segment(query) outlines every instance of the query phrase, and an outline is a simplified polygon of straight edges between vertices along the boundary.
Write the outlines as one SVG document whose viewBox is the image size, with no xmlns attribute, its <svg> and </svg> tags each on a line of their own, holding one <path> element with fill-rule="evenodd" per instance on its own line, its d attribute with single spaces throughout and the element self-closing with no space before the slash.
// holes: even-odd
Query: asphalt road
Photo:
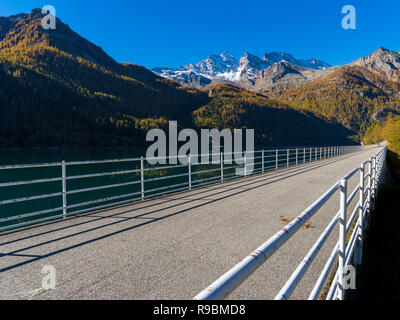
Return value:
<svg viewBox="0 0 400 320">
<path fill-rule="evenodd" d="M 377 152 L 378 148 L 364 151 L 260 175 L 253 176 L 140 203 L 57 222 L 47 223 L 40 226 L 0 235 L 0 299 L 191 299 L 268 239 L 311 204 L 333 184 L 356 166 Z M 228 298 L 234 299 L 273 299 L 338 210 L 339 198 L 337 193 L 309 222 L 309 227 L 300 229 L 293 237 Z M 335 230 L 311 266 L 293 295 L 294 299 L 306 299 L 338 238 L 339 230 Z M 56 272 L 56 287 L 52 290 L 43 290 L 42 285 L 42 267 L 52 265 Z M 360 180 L 358 176 L 349 181 L 349 194 Z"/>
</svg>

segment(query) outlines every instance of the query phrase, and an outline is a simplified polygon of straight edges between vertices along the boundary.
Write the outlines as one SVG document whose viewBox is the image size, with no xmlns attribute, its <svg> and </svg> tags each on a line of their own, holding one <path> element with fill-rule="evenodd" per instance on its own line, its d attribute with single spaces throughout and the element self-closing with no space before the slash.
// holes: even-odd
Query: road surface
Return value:
<svg viewBox="0 0 400 320">
<path fill-rule="evenodd" d="M 56 222 L 45 223 L 41 226 L 0 234 L 0 299 L 191 299 L 268 239 L 311 204 L 338 180 L 355 167 L 376 153 L 379 149 L 371 149 L 260 175 L 256 175 L 144 202 Z M 308 228 L 302 228 L 278 251 L 231 295 L 229 299 L 273 299 L 338 210 L 339 198 L 338 193 L 309 221 Z M 335 230 L 315 260 L 292 296 L 295 299 L 306 299 L 319 275 L 338 237 L 338 230 Z M 44 266 L 54 266 L 57 286 L 52 290 L 43 290 L 42 285 Z M 359 179 L 358 175 L 349 181 L 349 193 L 353 190 Z"/>
</svg>

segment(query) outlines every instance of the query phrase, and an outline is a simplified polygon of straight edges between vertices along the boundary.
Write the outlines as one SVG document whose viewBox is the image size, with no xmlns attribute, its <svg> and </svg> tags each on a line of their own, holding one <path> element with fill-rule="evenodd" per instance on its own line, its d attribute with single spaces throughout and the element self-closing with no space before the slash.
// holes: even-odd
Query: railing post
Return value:
<svg viewBox="0 0 400 320">
<path fill-rule="evenodd" d="M 318 148 L 315 148 L 315 161 L 317 161 L 318 152 Z"/>
<path fill-rule="evenodd" d="M 63 219 L 65 219 L 67 215 L 67 206 L 66 181 L 66 162 L 64 161 L 62 161 L 62 182 L 63 206 Z"/>
<path fill-rule="evenodd" d="M 310 148 L 310 164 L 312 161 L 312 148 Z"/>
<path fill-rule="evenodd" d="M 306 149 L 304 148 L 303 160 L 303 164 L 307 163 L 306 162 Z"/>
<path fill-rule="evenodd" d="M 189 153 L 188 158 L 188 182 L 189 190 L 193 189 L 192 188 L 192 173 L 191 160 L 191 156 Z"/>
<path fill-rule="evenodd" d="M 287 149 L 287 167 L 289 167 L 289 149 Z"/>
<path fill-rule="evenodd" d="M 368 202 L 368 215 L 370 215 L 370 213 L 372 210 L 372 203 L 371 199 L 372 193 L 372 158 L 370 158 L 369 161 L 369 165 L 368 182 L 368 192 L 367 196 Z"/>
<path fill-rule="evenodd" d="M 244 154 L 244 174 L 246 178 L 247 175 L 247 151 L 245 151 Z"/>
<path fill-rule="evenodd" d="M 298 150 L 296 147 L 296 167 L 298 164 Z"/>
<path fill-rule="evenodd" d="M 340 184 L 340 216 L 339 223 L 340 221 L 339 240 L 339 255 L 338 278 L 338 300 L 344 300 L 345 291 L 344 284 L 345 264 L 346 256 L 345 258 L 346 248 L 346 227 L 347 217 L 346 219 L 347 211 L 347 180 L 342 180 Z"/>
<path fill-rule="evenodd" d="M 264 168 L 264 158 L 265 154 L 264 156 L 264 150 L 262 150 L 262 173 L 266 172 L 265 171 Z"/>
<path fill-rule="evenodd" d="M 376 157 L 375 155 L 372 159 L 373 159 L 373 163 L 372 186 L 372 199 L 375 199 L 376 197 L 377 187 L 376 183 L 377 184 L 376 180 L 377 174 L 377 167 L 376 162 L 377 164 Z"/>
<path fill-rule="evenodd" d="M 364 221 L 363 211 L 364 205 L 364 164 L 363 162 L 360 166 L 360 179 L 359 186 L 360 184 L 359 197 L 359 222 L 358 243 L 357 250 L 356 252 L 354 261 L 356 265 L 360 265 L 362 262 L 362 253 L 363 243 Z"/>
<path fill-rule="evenodd" d="M 276 151 L 276 170 L 278 170 L 279 155 L 279 151 L 277 149 Z"/>
<path fill-rule="evenodd" d="M 144 171 L 144 160 L 142 155 L 141 160 L 141 197 L 143 201 L 144 199 Z"/>
<path fill-rule="evenodd" d="M 222 151 L 220 156 L 221 168 L 221 183 L 225 182 L 224 181 L 224 155 Z"/>
</svg>

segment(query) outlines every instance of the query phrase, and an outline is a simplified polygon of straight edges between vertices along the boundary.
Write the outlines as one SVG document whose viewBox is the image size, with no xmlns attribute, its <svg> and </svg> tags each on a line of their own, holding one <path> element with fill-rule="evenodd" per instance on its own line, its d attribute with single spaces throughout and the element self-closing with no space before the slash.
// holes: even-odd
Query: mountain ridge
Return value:
<svg viewBox="0 0 400 320">
<path fill-rule="evenodd" d="M 219 79 L 236 83 L 250 89 L 258 79 L 262 71 L 272 66 L 277 63 L 283 62 L 287 62 L 309 70 L 324 70 L 332 66 L 318 59 L 313 58 L 308 60 L 294 58 L 290 53 L 279 52 L 264 53 L 263 59 L 246 51 L 238 61 L 235 57 L 225 50 L 219 55 L 211 55 L 205 59 L 195 64 L 189 64 L 178 68 L 158 67 L 152 69 L 152 71 L 161 76 L 174 80 L 183 85 L 192 86 L 198 88 L 203 88 L 212 83 L 213 79 Z M 195 78 L 199 81 L 190 81 Z"/>
<path fill-rule="evenodd" d="M 384 76 L 389 79 L 393 81 L 400 82 L 400 52 L 389 50 L 381 47 L 375 51 L 371 54 L 365 57 L 357 59 L 357 60 L 347 65 L 350 66 L 360 66 L 365 68 L 371 71 Z"/>
</svg>

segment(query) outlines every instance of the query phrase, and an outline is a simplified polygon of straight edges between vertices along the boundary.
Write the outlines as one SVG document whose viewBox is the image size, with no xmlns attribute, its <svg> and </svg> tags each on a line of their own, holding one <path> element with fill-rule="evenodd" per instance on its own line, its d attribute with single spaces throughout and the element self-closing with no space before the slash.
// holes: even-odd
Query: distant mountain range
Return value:
<svg viewBox="0 0 400 320">
<path fill-rule="evenodd" d="M 343 67 L 341 66 L 332 66 L 318 59 L 302 60 L 294 58 L 291 54 L 274 52 L 265 54 L 262 59 L 249 53 L 245 53 L 238 62 L 229 52 L 225 51 L 218 55 L 212 55 L 196 64 L 191 64 L 178 68 L 155 68 L 151 70 L 160 76 L 174 80 L 183 85 L 198 88 L 205 88 L 210 85 L 221 83 L 228 83 L 238 85 L 247 89 L 262 92 L 271 92 L 296 88 L 327 77 L 332 73 Z M 366 57 L 357 60 L 344 67 L 351 68 L 361 67 L 379 75 L 391 81 L 398 82 L 400 78 L 400 52 L 379 48 L 377 51 Z"/>
<path fill-rule="evenodd" d="M 35 9 L 30 13 L 0 18 L 0 147 L 131 146 L 144 146 L 147 131 L 152 128 L 168 128 L 168 120 L 177 120 L 180 128 L 255 128 L 256 144 L 264 146 L 344 144 L 351 142 L 350 138 L 359 139 L 370 125 L 382 121 L 392 114 L 400 114 L 400 53 L 382 48 L 370 55 L 345 66 L 331 66 L 317 59 L 299 60 L 286 53 L 270 53 L 261 58 L 247 53 L 238 61 L 226 51 L 196 64 L 175 69 L 157 68 L 152 71 L 132 63 L 118 63 L 99 47 L 79 35 L 57 18 L 57 30 L 44 30 L 40 24 L 43 17 L 40 9 Z"/>
<path fill-rule="evenodd" d="M 176 69 L 156 68 L 152 70 L 161 76 L 173 79 L 184 86 L 208 89 L 218 84 L 230 84 L 254 91 L 288 104 L 298 110 L 306 110 L 323 117 L 337 121 L 362 135 L 368 125 L 375 121 L 381 121 L 391 114 L 400 114 L 400 52 L 380 48 L 370 55 L 357 60 L 344 66 L 332 66 L 317 59 L 303 60 L 297 60 L 292 55 L 285 53 L 273 53 L 264 55 L 263 59 L 247 53 L 237 62 L 233 56 L 225 52 L 218 56 L 211 56 L 195 65 L 190 65 Z"/>
<path fill-rule="evenodd" d="M 272 80 L 273 82 L 289 74 L 302 77 L 302 74 L 310 70 L 324 70 L 330 68 L 330 65 L 318 59 L 303 60 L 299 60 L 295 58 L 290 54 L 282 52 L 276 52 L 266 53 L 262 59 L 247 52 L 238 60 L 227 51 L 223 51 L 220 55 L 212 55 L 196 64 L 190 64 L 182 67 L 176 68 L 161 67 L 153 68 L 152 71 L 159 75 L 176 81 L 183 85 L 192 86 L 198 88 L 203 88 L 211 84 L 225 82 L 237 84 L 250 89 L 255 86 L 260 87 L 262 82 L 268 83 Z"/>
</svg>

